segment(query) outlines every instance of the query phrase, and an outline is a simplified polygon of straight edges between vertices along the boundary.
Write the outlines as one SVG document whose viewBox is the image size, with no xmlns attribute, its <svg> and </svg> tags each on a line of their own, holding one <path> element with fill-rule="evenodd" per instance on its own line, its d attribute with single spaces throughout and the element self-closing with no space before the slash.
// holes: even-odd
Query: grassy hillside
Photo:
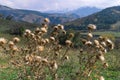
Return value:
<svg viewBox="0 0 120 80">
<path fill-rule="evenodd" d="M 19 33 L 20 30 L 23 30 L 27 28 L 32 29 L 38 26 L 38 25 L 25 22 L 18 22 L 10 20 L 0 19 L 0 33 L 3 34 L 15 34 Z"/>
</svg>

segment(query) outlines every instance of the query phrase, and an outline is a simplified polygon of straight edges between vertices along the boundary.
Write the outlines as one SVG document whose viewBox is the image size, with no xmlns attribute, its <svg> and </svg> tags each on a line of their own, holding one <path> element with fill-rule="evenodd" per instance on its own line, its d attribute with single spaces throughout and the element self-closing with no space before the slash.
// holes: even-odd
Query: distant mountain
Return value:
<svg viewBox="0 0 120 80">
<path fill-rule="evenodd" d="M 93 24 L 97 25 L 97 29 L 102 29 L 106 30 L 113 29 L 111 30 L 116 29 L 117 30 L 119 26 L 119 30 L 120 28 L 120 6 L 116 6 L 114 7 L 110 7 L 103 10 L 99 12 L 93 14 L 86 17 L 80 18 L 70 22 L 66 23 L 65 24 L 66 28 L 69 28 L 78 29 L 76 30 L 81 29 L 85 29 L 83 30 L 87 29 L 87 25 L 89 24 Z"/>
<path fill-rule="evenodd" d="M 95 7 L 81 7 L 81 8 L 68 12 L 71 13 L 81 16 L 79 17 L 84 17 L 92 14 L 98 12 L 102 10 Z"/>
<path fill-rule="evenodd" d="M 44 20 L 43 19 L 47 17 L 48 18 L 49 18 L 52 24 L 55 24 L 67 22 L 74 20 L 79 17 L 75 14 L 65 14 L 51 13 L 44 13 L 36 11 L 28 10 L 23 10 L 10 8 L 6 6 L 0 5 L 0 14 L 3 14 L 5 16 L 9 16 L 10 15 L 14 17 L 14 20 L 19 21 L 25 21 L 31 23 L 40 23 Z"/>
<path fill-rule="evenodd" d="M 82 7 L 77 9 L 71 10 L 69 9 L 57 10 L 45 11 L 48 13 L 60 13 L 71 14 L 75 14 L 79 16 L 79 18 L 82 17 L 84 17 L 97 12 L 101 11 L 101 9 L 94 7 Z"/>
</svg>

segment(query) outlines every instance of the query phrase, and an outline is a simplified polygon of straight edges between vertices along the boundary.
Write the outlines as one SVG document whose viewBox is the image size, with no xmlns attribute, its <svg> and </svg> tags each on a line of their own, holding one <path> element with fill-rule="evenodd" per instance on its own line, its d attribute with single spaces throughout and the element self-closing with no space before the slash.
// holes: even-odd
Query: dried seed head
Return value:
<svg viewBox="0 0 120 80">
<path fill-rule="evenodd" d="M 50 41 L 55 41 L 55 38 L 54 37 L 50 37 Z"/>
<path fill-rule="evenodd" d="M 37 46 L 38 51 L 40 51 L 40 52 L 44 51 L 44 46 Z"/>
<path fill-rule="evenodd" d="M 103 63 L 105 60 L 104 55 L 103 54 L 99 54 L 98 56 L 99 60 L 101 60 Z"/>
<path fill-rule="evenodd" d="M 99 41 L 102 41 L 100 42 L 105 41 L 106 41 L 107 37 L 99 36 Z"/>
<path fill-rule="evenodd" d="M 69 58 L 66 54 L 65 59 L 65 60 L 69 60 Z"/>
<path fill-rule="evenodd" d="M 53 30 L 54 28 L 54 31 L 58 31 L 59 30 L 58 26 L 54 26 Z"/>
<path fill-rule="evenodd" d="M 94 43 L 97 47 L 99 45 L 99 41 L 98 40 L 94 40 Z"/>
<path fill-rule="evenodd" d="M 59 54 L 59 52 L 56 51 L 55 54 L 57 57 Z"/>
<path fill-rule="evenodd" d="M 10 48 L 14 46 L 14 42 L 13 41 L 9 41 L 8 43 L 9 47 Z"/>
<path fill-rule="evenodd" d="M 86 39 L 82 39 L 82 43 L 84 44 L 88 41 Z"/>
<path fill-rule="evenodd" d="M 19 51 L 18 50 L 17 46 L 13 46 L 12 48 L 11 46 L 11 50 L 15 51 Z"/>
<path fill-rule="evenodd" d="M 92 42 L 90 41 L 88 41 L 84 44 L 90 46 L 92 45 Z"/>
<path fill-rule="evenodd" d="M 47 42 L 43 39 L 39 42 L 43 45 L 47 44 L 45 43 Z"/>
<path fill-rule="evenodd" d="M 56 61 L 52 61 L 50 64 L 52 69 L 55 70 L 59 69 L 58 68 L 58 66 L 56 62 Z"/>
<path fill-rule="evenodd" d="M 46 19 L 45 17 L 44 22 L 49 23 L 50 23 L 50 21 L 47 17 Z"/>
<path fill-rule="evenodd" d="M 41 32 L 46 33 L 47 32 L 46 28 L 42 27 L 41 30 Z"/>
<path fill-rule="evenodd" d="M 105 80 L 103 76 L 101 76 L 100 75 L 99 80 Z"/>
<path fill-rule="evenodd" d="M 107 46 L 105 42 L 103 41 L 102 40 L 101 44 L 104 48 L 105 47 Z"/>
<path fill-rule="evenodd" d="M 4 38 L 0 38 L 0 45 L 3 45 L 7 43 L 7 40 Z"/>
<path fill-rule="evenodd" d="M 48 60 L 46 58 L 42 58 L 41 61 L 44 63 L 48 63 Z"/>
<path fill-rule="evenodd" d="M 92 33 L 88 33 L 87 35 L 89 38 L 93 38 L 93 37 Z"/>
<path fill-rule="evenodd" d="M 45 28 L 48 29 L 48 25 L 47 24 L 45 24 L 43 25 L 41 26 Z"/>
<path fill-rule="evenodd" d="M 42 58 L 39 56 L 35 56 L 36 61 L 40 62 Z"/>
<path fill-rule="evenodd" d="M 60 30 L 63 30 L 64 28 L 64 26 L 60 24 L 57 25 Z"/>
<path fill-rule="evenodd" d="M 62 30 L 62 32 L 65 36 L 66 35 L 66 31 L 64 30 Z"/>
<path fill-rule="evenodd" d="M 110 39 L 106 39 L 106 43 L 108 46 L 108 48 L 112 49 L 110 50 L 114 49 L 114 45 L 112 41 Z"/>
<path fill-rule="evenodd" d="M 67 46 L 71 46 L 72 42 L 70 40 L 66 40 L 65 42 Z"/>
<path fill-rule="evenodd" d="M 30 33 L 30 37 L 35 38 L 35 34 L 34 33 Z"/>
<path fill-rule="evenodd" d="M 105 68 L 107 68 L 109 66 L 108 63 L 104 63 L 103 66 Z"/>
<path fill-rule="evenodd" d="M 27 29 L 25 31 L 26 34 L 30 34 L 31 32 L 31 30 Z"/>
<path fill-rule="evenodd" d="M 95 30 L 96 28 L 97 27 L 93 24 L 89 24 L 88 26 L 88 30 Z"/>
<path fill-rule="evenodd" d="M 21 40 L 17 37 L 14 37 L 13 40 L 14 43 L 16 43 L 20 41 Z"/>
<path fill-rule="evenodd" d="M 74 36 L 73 32 L 72 34 L 71 32 L 68 37 L 69 38 L 73 38 Z"/>
<path fill-rule="evenodd" d="M 49 39 L 45 39 L 46 43 L 49 43 Z"/>
<path fill-rule="evenodd" d="M 35 31 L 35 33 L 39 33 L 40 32 L 40 28 L 37 27 Z"/>
</svg>

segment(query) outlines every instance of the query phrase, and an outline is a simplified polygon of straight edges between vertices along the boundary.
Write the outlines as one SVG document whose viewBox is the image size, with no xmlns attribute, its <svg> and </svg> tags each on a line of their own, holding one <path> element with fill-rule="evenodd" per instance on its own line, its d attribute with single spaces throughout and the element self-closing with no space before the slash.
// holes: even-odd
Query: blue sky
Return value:
<svg viewBox="0 0 120 80">
<path fill-rule="evenodd" d="M 57 10 L 68 9 L 76 9 L 81 7 L 85 7 L 87 6 L 91 7 L 104 8 L 112 6 L 116 6 L 120 5 L 120 0 L 0 0 L 0 4 L 8 6 L 13 8 L 26 9 L 41 11 Z"/>
</svg>

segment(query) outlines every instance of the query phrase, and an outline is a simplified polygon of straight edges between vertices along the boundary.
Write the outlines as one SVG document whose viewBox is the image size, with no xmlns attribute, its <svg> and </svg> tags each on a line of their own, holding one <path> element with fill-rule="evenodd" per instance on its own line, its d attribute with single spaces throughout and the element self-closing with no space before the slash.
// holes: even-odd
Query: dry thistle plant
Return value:
<svg viewBox="0 0 120 80">
<path fill-rule="evenodd" d="M 43 23 L 42 26 L 37 28 L 33 31 L 26 29 L 24 35 L 25 40 L 23 44 L 23 46 L 18 46 L 17 44 L 20 40 L 20 39 L 16 37 L 9 41 L 3 38 L 0 38 L 0 45 L 6 53 L 7 56 L 8 54 L 11 58 L 11 59 L 10 63 L 19 69 L 17 80 L 46 80 L 49 75 L 52 77 L 52 80 L 61 80 L 57 72 L 62 65 L 65 65 L 66 61 L 70 59 L 69 52 L 69 51 L 74 45 L 73 41 L 72 43 L 72 37 L 73 39 L 74 35 L 73 33 L 69 33 L 66 40 L 64 41 L 66 45 L 66 47 L 60 44 L 60 43 L 59 39 L 60 35 L 66 35 L 66 32 L 63 25 L 59 24 L 53 27 L 53 29 L 49 34 L 47 33 L 49 28 L 48 26 L 50 22 L 51 21 L 47 18 L 45 18 Z M 92 32 L 95 28 L 96 30 L 96 26 L 92 24 L 89 24 L 88 27 L 88 33 L 86 39 L 81 39 L 81 40 L 83 43 L 83 47 L 80 47 L 80 49 L 78 49 L 80 53 L 78 53 L 79 65 L 80 65 L 78 71 L 76 72 L 75 80 L 91 80 L 94 78 L 96 78 L 100 80 L 104 80 L 103 74 L 102 76 L 100 70 L 103 66 L 103 70 L 104 69 L 108 67 L 108 63 L 106 62 L 105 57 L 106 52 L 113 49 L 114 47 L 114 45 L 111 40 L 108 39 L 101 36 L 97 39 L 93 39 L 93 35 Z M 47 36 L 45 35 L 49 35 L 49 37 Z M 91 75 L 93 74 L 94 76 Z"/>
</svg>

